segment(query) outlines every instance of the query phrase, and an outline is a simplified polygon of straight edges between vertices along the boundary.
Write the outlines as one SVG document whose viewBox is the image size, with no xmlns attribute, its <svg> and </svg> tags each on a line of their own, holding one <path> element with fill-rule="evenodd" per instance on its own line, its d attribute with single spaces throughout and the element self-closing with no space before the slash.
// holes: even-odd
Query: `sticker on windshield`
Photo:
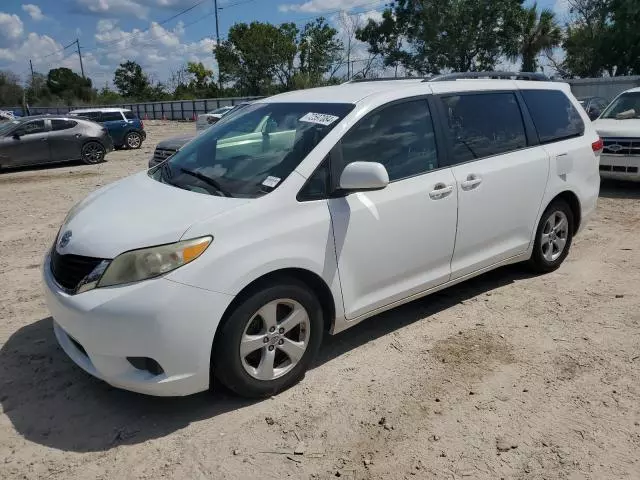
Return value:
<svg viewBox="0 0 640 480">
<path fill-rule="evenodd" d="M 275 188 L 281 180 L 279 177 L 269 176 L 262 182 L 262 185 L 267 186 L 265 187 Z"/>
<path fill-rule="evenodd" d="M 330 125 L 334 122 L 340 118 L 333 115 L 317 113 L 309 112 L 299 119 L 299 121 L 313 123 L 322 125 L 326 126 Z"/>
</svg>

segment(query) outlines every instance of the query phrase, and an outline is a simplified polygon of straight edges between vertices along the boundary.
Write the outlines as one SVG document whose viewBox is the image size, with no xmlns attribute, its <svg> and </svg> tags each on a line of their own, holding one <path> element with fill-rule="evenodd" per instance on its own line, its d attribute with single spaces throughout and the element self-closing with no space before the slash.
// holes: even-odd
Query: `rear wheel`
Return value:
<svg viewBox="0 0 640 480">
<path fill-rule="evenodd" d="M 126 135 L 125 139 L 125 143 L 128 149 L 138 149 L 141 147 L 142 143 L 142 136 L 137 132 L 130 132 Z"/>
<path fill-rule="evenodd" d="M 289 387 L 301 379 L 316 355 L 321 344 L 323 333 L 323 319 L 321 306 L 314 294 L 303 284 L 294 279 L 283 279 L 280 283 L 265 286 L 251 294 L 231 315 L 223 326 L 213 349 L 212 366 L 215 376 L 226 386 L 241 396 L 252 397 L 263 397 L 272 395 Z"/>
<path fill-rule="evenodd" d="M 531 258 L 529 263 L 534 271 L 542 273 L 550 272 L 556 270 L 562 263 L 568 254 L 571 245 L 574 228 L 574 219 L 572 211 L 568 204 L 564 201 L 558 199 L 551 203 L 542 215 L 536 234 L 536 238 Z"/>
<path fill-rule="evenodd" d="M 103 162 L 106 154 L 106 151 L 103 145 L 98 142 L 88 142 L 83 146 L 81 154 L 82 154 L 82 161 L 87 164 L 95 164 Z"/>
</svg>

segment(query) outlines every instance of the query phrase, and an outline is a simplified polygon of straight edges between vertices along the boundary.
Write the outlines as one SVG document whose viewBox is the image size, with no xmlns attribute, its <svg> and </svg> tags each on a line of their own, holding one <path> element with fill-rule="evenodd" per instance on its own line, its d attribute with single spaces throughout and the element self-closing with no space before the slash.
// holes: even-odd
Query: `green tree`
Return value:
<svg viewBox="0 0 640 480">
<path fill-rule="evenodd" d="M 613 74 L 612 64 L 618 63 L 612 57 L 613 52 L 608 50 L 607 44 L 610 40 L 611 20 L 611 0 L 569 0 L 571 20 L 566 29 L 563 45 L 566 55 L 565 59 L 561 66 L 570 76 L 589 77 L 600 76 L 605 70 Z"/>
<path fill-rule="evenodd" d="M 386 61 L 404 65 L 407 69 L 422 73 L 437 73 L 444 69 L 451 69 L 455 71 L 468 71 L 492 69 L 502 55 L 514 51 L 522 12 L 522 0 L 397 0 L 384 12 L 382 22 L 370 22 L 358 32 L 358 38 L 368 42 L 372 53 L 377 51 L 394 56 Z"/>
<path fill-rule="evenodd" d="M 10 71 L 0 71 L 0 105 L 11 107 L 22 105 L 23 95 L 23 89 L 20 83 L 19 77 Z"/>
<path fill-rule="evenodd" d="M 518 58 L 522 60 L 521 70 L 527 72 L 535 72 L 538 68 L 538 58 L 542 52 L 551 55 L 553 49 L 561 44 L 562 38 L 562 32 L 556 21 L 554 12 L 548 9 L 538 10 L 537 3 L 535 3 L 528 8 L 525 8 L 522 12 L 520 24 L 521 29 L 515 51 L 509 55 L 512 60 L 517 60 Z"/>
<path fill-rule="evenodd" d="M 79 101 L 90 102 L 96 93 L 92 88 L 92 82 L 90 78 L 83 78 L 79 75 L 68 68 L 61 67 L 48 71 L 46 84 L 50 92 L 54 95 L 62 99 L 67 105 L 71 105 Z"/>
<path fill-rule="evenodd" d="M 214 52 L 219 66 L 221 83 L 234 82 L 236 86 L 242 93 L 250 95 L 263 95 L 275 91 L 274 78 L 278 73 L 286 83 L 290 78 L 287 72 L 291 72 L 288 66 L 293 64 L 292 45 L 295 50 L 295 37 L 291 37 L 295 27 L 290 24 L 286 24 L 279 27 L 268 23 L 252 22 L 251 24 L 241 23 L 236 24 L 231 27 L 228 34 L 228 39 L 215 48 Z"/>
<path fill-rule="evenodd" d="M 640 75 L 640 0 L 611 0 L 610 7 L 611 22 L 604 40 L 604 51 L 609 54 L 605 59 L 605 66 L 612 75 Z"/>
<path fill-rule="evenodd" d="M 336 38 L 337 30 L 329 25 L 323 17 L 319 17 L 312 22 L 306 24 L 300 35 L 298 50 L 299 54 L 299 71 L 302 76 L 306 78 L 311 85 L 316 85 L 320 84 L 325 74 L 330 73 L 335 73 L 339 65 L 336 65 L 341 59 L 341 54 L 343 47 L 342 42 Z M 336 67 L 334 72 L 330 72 L 334 66 Z"/>
<path fill-rule="evenodd" d="M 141 66 L 137 63 L 132 61 L 121 63 L 114 73 L 114 84 L 123 97 L 131 99 L 144 100 L 148 98 L 151 85 L 149 78 L 143 71 Z"/>
<path fill-rule="evenodd" d="M 120 103 L 123 101 L 123 97 L 109 87 L 108 83 L 105 83 L 104 87 L 98 92 L 96 100 L 98 104 L 107 104 L 105 105 Z"/>
</svg>

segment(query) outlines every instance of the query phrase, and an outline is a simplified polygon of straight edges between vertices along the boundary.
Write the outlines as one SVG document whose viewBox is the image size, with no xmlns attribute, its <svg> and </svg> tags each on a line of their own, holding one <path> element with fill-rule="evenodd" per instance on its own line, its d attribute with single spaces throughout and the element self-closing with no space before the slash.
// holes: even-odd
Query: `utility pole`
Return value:
<svg viewBox="0 0 640 480">
<path fill-rule="evenodd" d="M 80 66 L 81 70 L 82 78 L 85 79 L 85 77 L 82 59 L 81 50 L 80 45 L 78 37 L 75 42 L 77 46 L 78 55 L 79 55 Z"/>
<path fill-rule="evenodd" d="M 30 65 L 31 77 L 32 82 L 31 87 L 36 95 L 37 95 L 35 81 L 33 66 L 31 58 L 29 61 Z"/>
<path fill-rule="evenodd" d="M 218 9 L 217 0 L 213 0 L 215 16 L 216 39 L 216 47 L 217 49 L 220 43 L 219 28 Z M 219 79 L 218 80 L 220 93 L 222 90 L 222 84 L 220 72 L 220 67 L 218 64 L 218 75 Z"/>
</svg>

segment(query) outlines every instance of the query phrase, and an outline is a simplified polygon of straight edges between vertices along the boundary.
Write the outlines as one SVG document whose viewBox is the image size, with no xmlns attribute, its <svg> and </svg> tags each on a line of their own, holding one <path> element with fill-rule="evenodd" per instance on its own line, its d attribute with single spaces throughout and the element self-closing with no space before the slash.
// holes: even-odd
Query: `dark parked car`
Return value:
<svg viewBox="0 0 640 480">
<path fill-rule="evenodd" d="M 586 97 L 582 97 L 578 98 L 579 103 L 582 105 L 591 120 L 594 120 L 599 117 L 602 112 L 609 103 L 609 102 L 604 99 L 600 97 L 594 96 L 590 96 Z"/>
<path fill-rule="evenodd" d="M 162 162 L 174 154 L 189 141 L 197 135 L 181 135 L 183 136 L 172 137 L 162 141 L 157 144 L 153 157 L 149 161 L 148 166 L 150 168 Z"/>
<path fill-rule="evenodd" d="M 146 138 L 146 134 L 143 122 L 130 110 L 119 108 L 89 108 L 70 111 L 70 116 L 80 116 L 103 124 L 108 130 L 116 147 L 124 147 L 132 149 L 139 149 Z"/>
<path fill-rule="evenodd" d="M 106 128 L 92 121 L 85 119 L 61 116 L 44 115 L 38 116 L 24 117 L 0 124 L 0 168 L 7 167 L 24 166 L 76 160 L 81 160 L 88 164 L 95 164 L 103 161 L 107 153 L 113 150 L 114 146 Z"/>
</svg>

